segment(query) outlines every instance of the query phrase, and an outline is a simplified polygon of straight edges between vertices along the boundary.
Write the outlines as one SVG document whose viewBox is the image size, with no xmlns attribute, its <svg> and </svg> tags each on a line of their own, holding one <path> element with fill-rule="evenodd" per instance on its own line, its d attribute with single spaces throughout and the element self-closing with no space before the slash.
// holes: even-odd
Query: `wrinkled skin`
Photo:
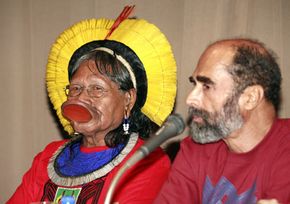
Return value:
<svg viewBox="0 0 290 204">
<path fill-rule="evenodd" d="M 81 85 L 85 87 L 96 84 L 104 88 L 105 91 L 103 96 L 99 98 L 94 98 L 88 95 L 87 90 L 83 90 L 79 96 L 73 97 L 69 97 L 65 103 L 70 104 L 78 104 L 87 109 L 91 115 L 91 119 L 87 122 L 72 120 L 70 122 L 75 131 L 84 135 L 84 145 L 89 147 L 92 146 L 96 146 L 105 145 L 104 137 L 107 133 L 116 128 L 121 124 L 123 120 L 124 114 L 126 108 L 131 110 L 135 102 L 136 95 L 135 90 L 131 90 L 128 92 L 124 92 L 120 90 L 117 84 L 105 76 L 101 75 L 96 68 L 95 62 L 91 60 L 82 62 L 78 69 L 71 79 L 70 84 L 76 84 Z"/>
</svg>

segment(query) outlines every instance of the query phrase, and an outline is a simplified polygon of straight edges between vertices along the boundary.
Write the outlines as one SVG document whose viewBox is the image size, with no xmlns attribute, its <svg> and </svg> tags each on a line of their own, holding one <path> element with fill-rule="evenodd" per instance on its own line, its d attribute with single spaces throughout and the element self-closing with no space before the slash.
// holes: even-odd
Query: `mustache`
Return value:
<svg viewBox="0 0 290 204">
<path fill-rule="evenodd" d="M 194 107 L 190 107 L 188 111 L 188 124 L 191 123 L 193 116 L 200 117 L 205 121 L 207 121 L 210 116 L 210 113 L 204 110 L 195 108 Z"/>
</svg>

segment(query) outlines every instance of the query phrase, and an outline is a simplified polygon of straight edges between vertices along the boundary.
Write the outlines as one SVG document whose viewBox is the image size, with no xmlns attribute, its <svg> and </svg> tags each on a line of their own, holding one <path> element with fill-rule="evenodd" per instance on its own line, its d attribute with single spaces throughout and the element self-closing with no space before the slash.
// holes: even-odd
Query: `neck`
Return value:
<svg viewBox="0 0 290 204">
<path fill-rule="evenodd" d="M 223 140 L 227 145 L 230 151 L 237 153 L 245 153 L 250 151 L 256 147 L 265 137 L 269 131 L 276 117 L 276 112 L 272 106 L 264 106 L 251 111 L 244 115 L 244 123 L 242 127 L 234 132 L 228 137 Z"/>
<path fill-rule="evenodd" d="M 85 147 L 91 147 L 102 146 L 106 146 L 106 145 L 105 141 L 103 137 L 101 138 L 93 136 L 83 136 L 83 139 L 82 140 L 83 144 L 81 144 Z"/>
</svg>

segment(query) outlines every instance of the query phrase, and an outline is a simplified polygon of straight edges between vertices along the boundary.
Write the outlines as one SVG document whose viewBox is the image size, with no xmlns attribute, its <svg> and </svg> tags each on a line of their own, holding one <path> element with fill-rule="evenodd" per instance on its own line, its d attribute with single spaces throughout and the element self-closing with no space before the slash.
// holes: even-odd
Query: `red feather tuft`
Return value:
<svg viewBox="0 0 290 204">
<path fill-rule="evenodd" d="M 135 6 L 135 5 L 131 6 L 125 6 L 123 10 L 115 21 L 111 28 L 110 28 L 109 32 L 105 38 L 106 40 L 113 32 L 124 20 L 128 18 L 128 17 L 132 12 Z"/>
</svg>

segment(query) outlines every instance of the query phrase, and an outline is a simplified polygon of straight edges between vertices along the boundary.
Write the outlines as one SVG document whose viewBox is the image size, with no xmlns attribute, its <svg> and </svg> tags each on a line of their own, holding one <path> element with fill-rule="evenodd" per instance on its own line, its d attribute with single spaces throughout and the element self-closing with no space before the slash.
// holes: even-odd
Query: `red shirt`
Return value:
<svg viewBox="0 0 290 204">
<path fill-rule="evenodd" d="M 281 203 L 290 203 L 290 120 L 277 119 L 261 143 L 257 145 L 254 149 L 247 153 L 237 154 L 229 151 L 227 145 L 222 141 L 205 145 L 194 143 L 191 138 L 187 138 L 182 142 L 180 150 L 174 162 L 168 179 L 163 186 L 161 191 L 154 203 L 159 204 L 180 203 L 184 204 L 189 203 L 194 203 L 198 204 L 203 203 L 225 203 L 234 204 L 232 203 L 247 204 L 255 203 L 260 199 L 268 199 L 275 198 Z"/>
<path fill-rule="evenodd" d="M 120 204 L 124 203 L 129 204 L 145 204 L 152 203 L 165 179 L 167 178 L 170 166 L 170 160 L 163 151 L 159 148 L 144 159 L 140 161 L 131 168 L 126 171 L 119 182 L 117 187 L 114 192 L 114 196 L 113 201 L 119 202 Z M 44 187 L 50 180 L 47 171 L 47 166 L 50 158 L 57 149 L 67 141 L 64 140 L 50 143 L 46 148 L 35 157 L 32 166 L 24 176 L 21 184 L 17 189 L 13 196 L 7 201 L 7 204 L 23 204 L 33 202 L 40 201 L 44 193 Z M 98 203 L 104 203 L 106 196 L 106 194 L 112 180 L 117 172 L 127 159 L 144 143 L 139 138 L 137 143 L 133 149 L 121 163 L 121 164 L 115 167 L 111 172 L 106 175 L 105 180 L 98 199 Z M 86 203 L 91 203 L 92 199 Z"/>
</svg>

